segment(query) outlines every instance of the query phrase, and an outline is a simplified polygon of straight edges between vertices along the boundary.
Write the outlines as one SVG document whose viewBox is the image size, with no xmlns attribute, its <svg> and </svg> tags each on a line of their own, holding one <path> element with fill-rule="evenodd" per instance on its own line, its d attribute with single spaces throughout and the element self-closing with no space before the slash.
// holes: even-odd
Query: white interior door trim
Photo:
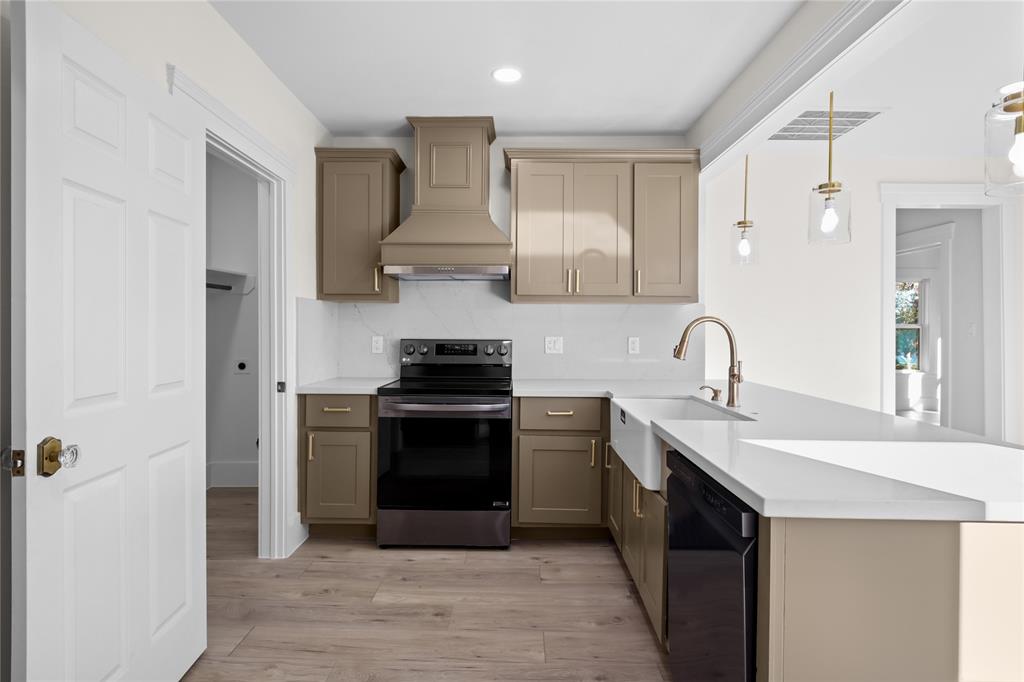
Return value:
<svg viewBox="0 0 1024 682">
<path fill-rule="evenodd" d="M 172 95 L 186 95 L 205 112 L 207 123 L 207 149 L 246 169 L 259 179 L 258 280 L 260 409 L 259 490 L 259 557 L 264 558 L 283 558 L 291 555 L 309 534 L 297 511 L 296 453 L 293 447 L 297 437 L 297 400 L 289 376 L 294 376 L 294 352 L 288 340 L 293 338 L 293 311 L 289 305 L 287 267 L 287 199 L 293 171 L 288 158 L 237 115 L 171 64 L 167 64 L 168 84 Z M 284 382 L 286 392 L 277 392 L 278 382 Z"/>
<path fill-rule="evenodd" d="M 895 367 L 886 360 L 895 354 L 895 318 L 891 311 L 895 290 L 896 210 L 913 208 L 982 209 L 985 231 L 983 239 L 983 261 L 985 274 L 983 281 L 985 353 L 985 405 L 999 406 L 993 410 L 986 408 L 986 437 L 1021 443 L 1021 377 L 1022 361 L 1019 351 L 1022 343 L 1022 280 L 1018 261 L 1022 238 L 1017 207 L 1013 200 L 985 196 L 982 183 L 879 183 L 882 207 L 881 262 L 882 283 L 880 298 L 882 363 L 881 372 L 881 410 L 891 413 L 895 410 Z"/>
</svg>

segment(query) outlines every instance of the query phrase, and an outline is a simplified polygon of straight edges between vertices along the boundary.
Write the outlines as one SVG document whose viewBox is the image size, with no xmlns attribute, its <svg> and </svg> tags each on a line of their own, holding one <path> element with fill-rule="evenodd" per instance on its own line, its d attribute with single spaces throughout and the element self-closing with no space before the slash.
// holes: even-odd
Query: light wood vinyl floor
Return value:
<svg viewBox="0 0 1024 682">
<path fill-rule="evenodd" d="M 640 681 L 668 679 L 664 661 L 626 571 L 611 541 L 514 541 L 511 550 L 379 549 L 369 540 L 311 537 L 292 557 L 282 560 L 257 560 L 257 502 L 255 489 L 211 489 L 208 494 L 208 649 L 187 674 L 186 680 L 277 680 L 323 682 L 431 680 L 463 682 L 562 680 Z"/>
</svg>

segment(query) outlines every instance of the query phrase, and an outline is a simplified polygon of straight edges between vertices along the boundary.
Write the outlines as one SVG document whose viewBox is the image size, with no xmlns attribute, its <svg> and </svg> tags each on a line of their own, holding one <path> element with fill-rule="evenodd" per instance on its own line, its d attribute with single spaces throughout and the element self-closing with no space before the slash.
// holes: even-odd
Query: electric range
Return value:
<svg viewBox="0 0 1024 682">
<path fill-rule="evenodd" d="M 489 546 L 506 547 L 510 544 L 511 518 L 512 438 L 512 343 L 508 340 L 403 339 L 400 345 L 401 357 L 400 379 L 378 389 L 378 458 L 377 539 L 379 545 Z"/>
</svg>

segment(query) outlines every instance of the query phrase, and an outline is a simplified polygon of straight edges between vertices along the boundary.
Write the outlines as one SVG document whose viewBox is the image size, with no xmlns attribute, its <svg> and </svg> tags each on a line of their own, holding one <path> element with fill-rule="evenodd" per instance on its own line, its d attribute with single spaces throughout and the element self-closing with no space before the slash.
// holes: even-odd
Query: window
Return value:
<svg viewBox="0 0 1024 682">
<path fill-rule="evenodd" d="M 896 319 L 896 370 L 921 370 L 920 356 L 922 331 L 922 317 L 921 313 L 922 293 L 921 281 L 905 281 L 896 283 L 895 309 Z"/>
</svg>

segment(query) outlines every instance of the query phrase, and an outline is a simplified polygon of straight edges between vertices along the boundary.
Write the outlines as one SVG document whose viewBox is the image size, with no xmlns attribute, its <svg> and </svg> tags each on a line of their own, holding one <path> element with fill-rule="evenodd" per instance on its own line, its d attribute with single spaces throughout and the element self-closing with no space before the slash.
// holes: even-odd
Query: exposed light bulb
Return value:
<svg viewBox="0 0 1024 682">
<path fill-rule="evenodd" d="M 742 236 L 737 245 L 737 249 L 739 256 L 746 257 L 750 256 L 752 250 L 750 242 L 746 235 Z"/>
<path fill-rule="evenodd" d="M 830 234 L 835 231 L 839 223 L 839 217 L 834 207 L 835 201 L 834 197 L 828 196 L 824 203 L 825 207 L 820 224 L 820 231 L 825 234 Z"/>
<path fill-rule="evenodd" d="M 1024 132 L 1015 133 L 1013 144 L 1008 153 L 1008 159 L 1014 167 L 1014 172 L 1021 176 L 1017 169 L 1024 169 Z"/>
</svg>

